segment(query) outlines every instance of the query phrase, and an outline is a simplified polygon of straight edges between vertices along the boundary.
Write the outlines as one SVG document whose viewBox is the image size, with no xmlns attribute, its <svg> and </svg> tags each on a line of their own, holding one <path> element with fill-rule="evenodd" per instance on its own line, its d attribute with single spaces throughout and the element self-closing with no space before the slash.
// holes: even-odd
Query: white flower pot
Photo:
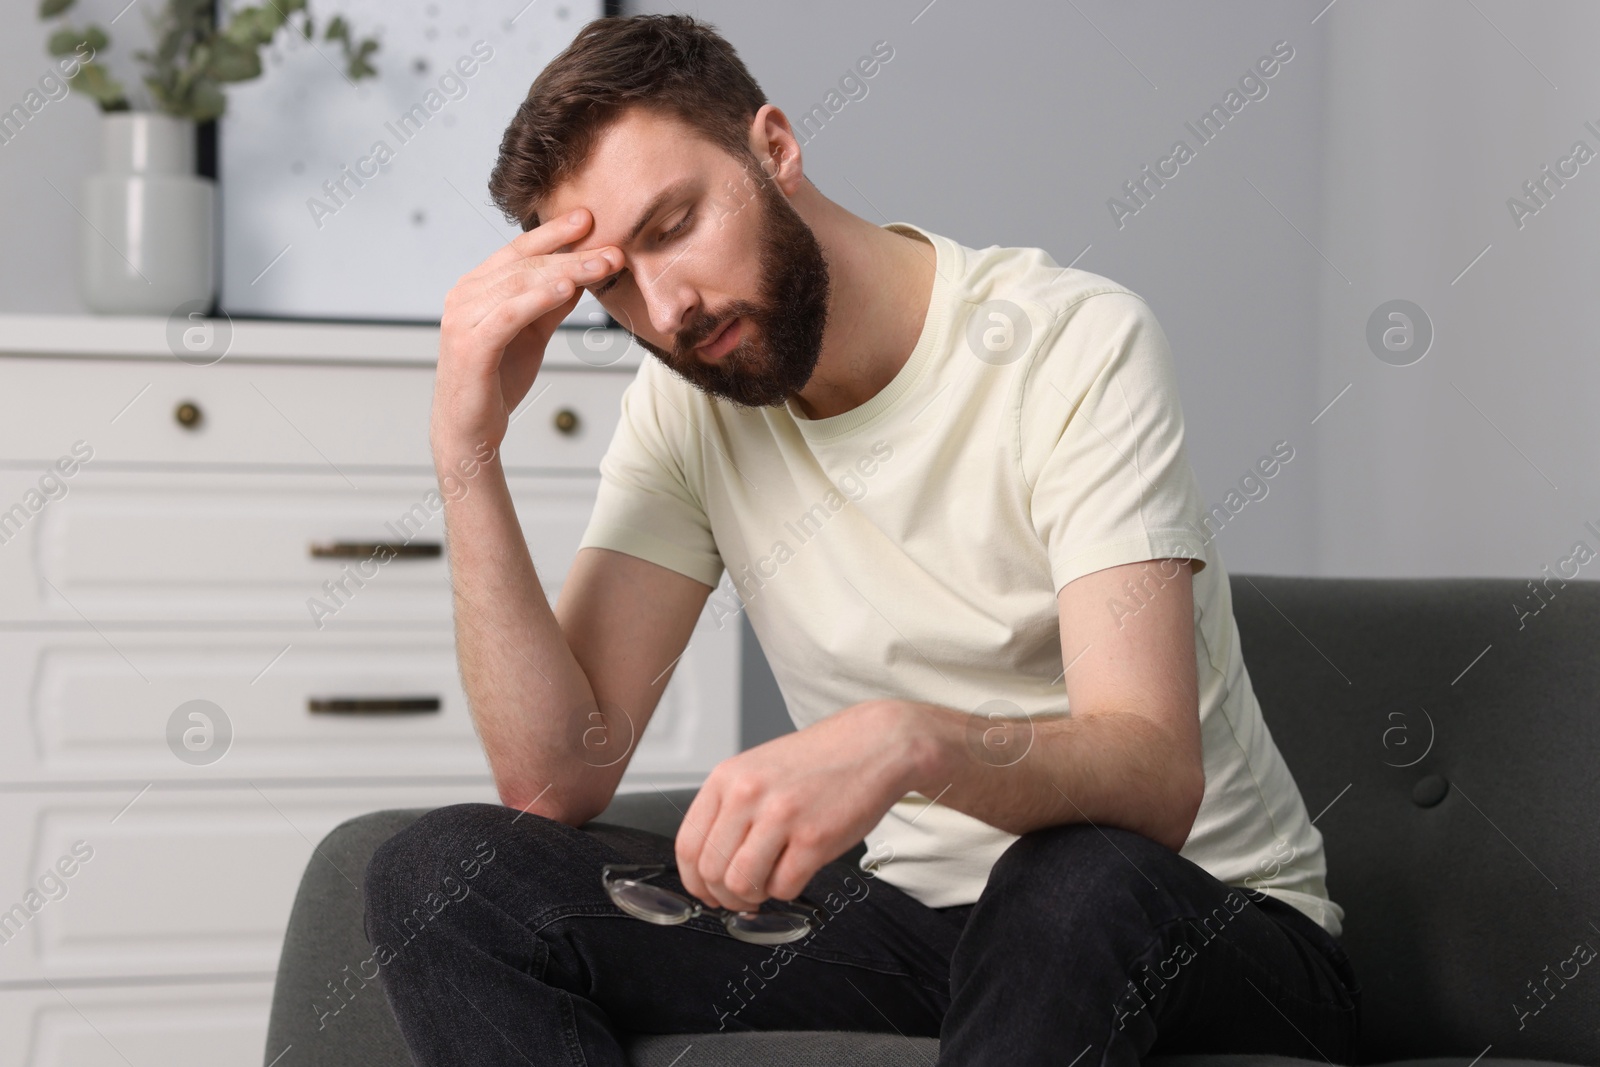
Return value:
<svg viewBox="0 0 1600 1067">
<path fill-rule="evenodd" d="M 215 182 L 195 175 L 195 123 L 158 113 L 129 111 L 102 114 L 103 171 L 85 179 L 80 235 L 80 283 L 85 304 L 98 313 L 170 315 L 186 305 L 199 304 L 209 311 L 216 289 L 214 246 Z"/>
</svg>

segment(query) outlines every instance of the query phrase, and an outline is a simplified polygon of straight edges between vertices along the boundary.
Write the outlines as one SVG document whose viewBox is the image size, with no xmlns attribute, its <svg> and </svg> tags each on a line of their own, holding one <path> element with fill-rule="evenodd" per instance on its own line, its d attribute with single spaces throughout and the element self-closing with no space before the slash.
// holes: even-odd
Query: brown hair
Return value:
<svg viewBox="0 0 1600 1067">
<path fill-rule="evenodd" d="M 672 114 L 734 156 L 748 156 L 749 123 L 768 100 L 730 44 L 710 25 L 685 14 L 597 18 L 584 26 L 572 43 L 540 72 L 505 132 L 489 182 L 491 197 L 506 217 L 528 231 L 540 223 L 533 204 L 578 170 L 599 134 L 629 106 L 647 106 Z"/>
</svg>

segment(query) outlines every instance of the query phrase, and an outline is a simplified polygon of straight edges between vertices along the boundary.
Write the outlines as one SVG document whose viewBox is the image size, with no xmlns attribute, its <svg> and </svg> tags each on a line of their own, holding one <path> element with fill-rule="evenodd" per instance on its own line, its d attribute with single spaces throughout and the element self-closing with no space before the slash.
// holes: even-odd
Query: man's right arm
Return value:
<svg viewBox="0 0 1600 1067">
<path fill-rule="evenodd" d="M 544 595 L 497 455 L 479 468 L 467 492 L 445 504 L 460 669 L 473 717 L 503 803 L 578 826 L 596 816 L 607 806 L 685 646 L 712 587 L 647 561 L 599 547 L 580 549 L 553 609 Z"/>
<path fill-rule="evenodd" d="M 581 209 L 517 236 L 458 281 L 446 297 L 429 432 L 437 474 L 444 495 L 459 661 L 470 710 L 503 803 L 578 826 L 607 806 L 712 587 L 643 560 L 592 547 L 580 551 L 561 593 L 559 620 L 544 595 L 516 515 L 499 454 L 511 413 L 528 394 L 554 331 L 577 304 L 582 288 L 614 273 L 623 263 L 621 250 L 612 245 L 576 253 L 559 253 L 591 229 L 593 216 Z"/>
</svg>

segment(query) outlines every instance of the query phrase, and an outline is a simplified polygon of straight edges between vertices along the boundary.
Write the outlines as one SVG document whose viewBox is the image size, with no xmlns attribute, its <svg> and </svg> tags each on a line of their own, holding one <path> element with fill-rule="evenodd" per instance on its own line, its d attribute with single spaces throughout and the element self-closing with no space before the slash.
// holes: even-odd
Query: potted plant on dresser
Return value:
<svg viewBox="0 0 1600 1067">
<path fill-rule="evenodd" d="M 152 48 L 133 53 L 141 69 L 141 83 L 130 90 L 116 78 L 101 57 L 110 47 L 109 31 L 94 23 L 73 24 L 74 0 L 40 0 L 40 18 L 58 23 L 48 40 L 49 53 L 61 58 L 70 86 L 93 99 L 101 110 L 103 169 L 84 180 L 80 218 L 80 285 L 87 307 L 98 313 L 170 315 L 179 309 L 208 311 L 215 297 L 215 182 L 196 173 L 197 125 L 217 119 L 226 110 L 226 85 L 256 78 L 263 72 L 259 51 L 281 33 L 296 33 L 315 43 L 316 26 L 306 0 L 270 0 L 262 5 L 234 7 L 225 25 L 219 25 L 211 0 L 168 0 L 150 17 Z M 323 23 L 322 40 L 343 50 L 344 74 L 352 83 L 377 74 L 370 60 L 379 42 L 353 37 L 349 23 L 337 15 Z"/>
</svg>

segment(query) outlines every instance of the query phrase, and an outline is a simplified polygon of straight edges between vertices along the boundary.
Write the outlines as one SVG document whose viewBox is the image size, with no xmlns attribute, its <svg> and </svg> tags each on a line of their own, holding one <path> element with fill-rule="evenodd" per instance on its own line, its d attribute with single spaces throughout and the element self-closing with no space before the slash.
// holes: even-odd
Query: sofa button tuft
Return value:
<svg viewBox="0 0 1600 1067">
<path fill-rule="evenodd" d="M 1412 791 L 1412 798 L 1417 807 L 1430 808 L 1441 802 L 1449 791 L 1449 784 L 1442 775 L 1427 775 L 1416 782 Z"/>
</svg>

